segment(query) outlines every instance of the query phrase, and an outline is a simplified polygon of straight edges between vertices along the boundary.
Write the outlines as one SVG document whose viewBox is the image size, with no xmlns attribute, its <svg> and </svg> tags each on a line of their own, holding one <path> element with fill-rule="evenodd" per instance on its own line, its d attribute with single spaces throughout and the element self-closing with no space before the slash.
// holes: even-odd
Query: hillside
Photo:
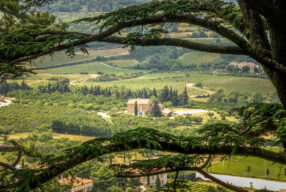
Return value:
<svg viewBox="0 0 286 192">
<path fill-rule="evenodd" d="M 119 0 L 115 1 L 97 0 L 59 0 L 50 4 L 48 10 L 51 12 L 78 12 L 82 11 L 97 12 L 107 12 L 131 5 L 144 3 L 150 1 L 148 0 Z M 61 6 L 64 4 L 68 5 L 70 6 Z"/>
</svg>

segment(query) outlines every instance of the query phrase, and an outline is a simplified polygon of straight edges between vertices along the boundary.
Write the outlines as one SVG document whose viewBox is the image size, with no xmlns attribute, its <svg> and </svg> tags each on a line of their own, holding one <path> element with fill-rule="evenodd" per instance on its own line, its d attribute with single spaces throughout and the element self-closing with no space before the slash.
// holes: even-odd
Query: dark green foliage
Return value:
<svg viewBox="0 0 286 192">
<path fill-rule="evenodd" d="M 273 131 L 277 131 L 280 142 L 285 142 L 284 134 L 283 133 L 286 128 L 284 124 L 283 123 L 285 120 L 286 115 L 285 110 L 284 111 L 282 105 L 278 104 L 267 104 L 255 103 L 242 108 L 234 110 L 234 111 L 238 111 L 238 113 L 241 117 L 242 122 L 241 123 L 240 130 L 244 133 L 244 137 L 245 136 L 251 137 L 258 136 L 264 133 Z"/>
<path fill-rule="evenodd" d="M 54 132 L 68 134 L 80 135 L 93 136 L 100 137 L 111 136 L 112 132 L 109 126 L 105 120 L 101 120 L 100 118 L 95 121 L 91 123 L 87 122 L 90 120 L 87 117 L 85 120 L 81 118 L 79 122 L 74 119 L 70 122 L 63 122 L 60 120 L 56 120 L 52 122 L 52 127 L 51 127 Z"/>
<path fill-rule="evenodd" d="M 189 104 L 189 98 L 187 90 L 187 87 L 185 86 L 183 93 L 179 95 L 179 104 L 181 105 L 185 105 Z"/>
<path fill-rule="evenodd" d="M 136 100 L 134 107 L 134 115 L 137 116 L 138 114 L 138 107 L 137 102 Z"/>
<path fill-rule="evenodd" d="M 152 94 L 152 96 L 157 97 L 158 96 L 157 93 L 156 89 L 154 87 Z"/>
<path fill-rule="evenodd" d="M 196 87 L 203 88 L 203 84 L 201 82 L 197 82 L 195 85 Z"/>
<path fill-rule="evenodd" d="M 162 145 L 169 145 L 173 146 L 177 149 L 186 150 L 190 150 L 195 148 L 200 149 L 219 149 L 225 146 L 231 146 L 233 149 L 232 153 L 235 153 L 237 147 L 261 147 L 265 145 L 265 140 L 257 137 L 248 137 L 249 133 L 255 131 L 250 129 L 246 132 L 240 128 L 240 124 L 236 124 L 216 123 L 218 124 L 206 125 L 200 131 L 200 136 L 193 137 L 175 136 L 167 133 L 163 133 L 149 128 L 140 128 L 117 134 L 112 137 L 104 138 L 99 138 L 85 142 L 81 145 L 65 151 L 60 156 L 52 156 L 46 157 L 41 161 L 44 166 L 53 166 L 57 163 L 73 157 L 76 155 L 84 157 L 88 160 L 92 158 L 101 156 L 109 153 L 109 148 L 104 147 L 107 143 L 110 146 L 121 146 L 125 150 L 132 149 L 136 144 L 136 148 L 146 148 L 158 150 L 162 150 Z M 155 168 L 165 168 L 172 170 L 177 167 L 189 167 L 195 164 L 199 164 L 204 161 L 205 158 L 199 155 L 188 155 L 181 154 L 174 156 L 163 156 L 158 159 L 139 161 L 129 165 L 114 165 L 113 168 L 115 168 L 116 174 L 122 174 L 125 168 L 134 168 L 139 169 L 147 173 L 151 171 Z M 262 118 L 271 117 L 279 115 L 279 117 L 285 115 L 285 111 L 281 110 L 282 106 L 273 104 L 254 104 L 237 111 L 243 116 L 245 121 L 257 115 Z M 28 187 L 25 183 L 29 182 L 29 179 L 35 179 L 35 173 L 29 172 L 30 176 L 25 178 L 19 188 Z M 265 126 L 262 132 L 273 131 Z"/>
<path fill-rule="evenodd" d="M 165 102 L 169 100 L 169 90 L 168 86 L 165 86 L 159 95 L 159 99 L 161 102 Z"/>
<path fill-rule="evenodd" d="M 112 186 L 107 188 L 107 192 L 124 192 L 122 189 L 116 186 Z"/>
<path fill-rule="evenodd" d="M 139 73 L 122 74 L 119 75 L 115 74 L 104 73 L 98 77 L 94 79 L 90 79 L 89 81 L 102 82 L 114 81 L 128 79 L 132 79 L 140 76 L 144 74 L 141 72 L 137 72 Z"/>
<path fill-rule="evenodd" d="M 242 73 L 249 73 L 250 71 L 250 67 L 248 66 L 243 66 L 242 69 Z"/>
<path fill-rule="evenodd" d="M 50 84 L 50 83 L 46 86 L 38 86 L 38 91 L 42 93 L 50 93 L 48 94 L 56 92 L 64 93 L 71 92 L 70 88 L 69 87 L 69 83 L 70 83 L 69 79 L 64 79 L 62 80 L 57 80 L 57 82 L 53 84 Z"/>
<path fill-rule="evenodd" d="M 233 92 L 226 94 L 223 89 L 220 89 L 216 91 L 216 93 L 211 96 L 210 95 L 209 103 L 212 104 L 223 105 L 225 104 L 233 106 L 234 109 L 237 105 L 239 107 L 245 105 L 255 102 L 256 103 L 260 103 L 264 102 L 267 98 L 258 93 L 251 95 L 247 93 Z"/>
<path fill-rule="evenodd" d="M 161 109 L 159 105 L 159 102 L 156 100 L 155 100 L 152 107 L 151 114 L 153 117 L 161 117 L 162 115 Z"/>
<path fill-rule="evenodd" d="M 202 9 L 210 12 L 210 15 L 215 13 L 220 15 L 218 16 L 223 17 L 228 20 L 236 19 L 238 13 L 239 15 L 239 11 L 235 11 L 235 6 L 234 4 L 221 1 L 217 0 L 205 0 L 198 2 L 194 0 L 178 0 L 174 1 L 168 0 L 163 2 L 157 1 L 152 2 L 148 3 L 138 6 L 131 6 L 125 9 L 119 9 L 118 11 L 92 18 L 82 19 L 78 21 L 97 22 L 105 21 L 106 22 L 102 25 L 102 29 L 108 27 L 114 24 L 119 19 L 131 20 L 140 17 L 146 17 L 155 14 L 159 12 L 163 15 L 168 15 L 176 13 L 176 14 L 180 13 L 182 14 L 187 13 L 191 11 L 196 12 L 200 12 Z M 241 20 L 236 20 L 242 23 L 244 22 Z M 243 27 L 245 26 L 240 26 Z"/>
<path fill-rule="evenodd" d="M 22 81 L 22 82 L 19 86 L 19 84 L 14 82 L 12 83 L 7 83 L 5 80 L 4 82 L 0 84 L 0 94 L 4 95 L 8 95 L 6 94 L 13 90 L 29 90 L 32 88 L 28 86 L 25 82 L 26 81 Z"/>
<path fill-rule="evenodd" d="M 166 85 L 160 93 L 158 97 L 159 101 L 163 103 L 166 102 L 172 102 L 173 107 L 174 106 L 177 106 L 181 104 L 180 102 L 179 104 L 179 99 L 178 92 L 177 90 L 173 90 L 172 86 L 169 90 L 169 87 L 167 86 Z"/>
</svg>

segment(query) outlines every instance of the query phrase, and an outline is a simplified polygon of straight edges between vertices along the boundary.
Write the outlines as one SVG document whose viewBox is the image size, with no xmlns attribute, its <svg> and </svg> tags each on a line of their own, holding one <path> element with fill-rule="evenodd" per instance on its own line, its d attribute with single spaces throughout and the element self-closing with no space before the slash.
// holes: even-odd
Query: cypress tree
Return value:
<svg viewBox="0 0 286 192">
<path fill-rule="evenodd" d="M 154 104 L 152 108 L 151 113 L 153 117 L 161 117 L 162 115 L 161 109 L 160 108 L 159 103 L 156 99 L 154 102 Z"/>
<path fill-rule="evenodd" d="M 169 91 L 169 90 L 168 86 L 165 86 L 159 96 L 159 100 L 162 102 L 164 102 L 168 101 Z"/>
<path fill-rule="evenodd" d="M 137 101 L 135 102 L 134 111 L 134 115 L 136 115 L 137 117 L 138 113 L 138 110 Z"/>
<path fill-rule="evenodd" d="M 168 101 L 172 101 L 173 94 L 173 90 L 172 87 L 171 87 L 168 93 Z"/>
<path fill-rule="evenodd" d="M 189 96 L 188 95 L 186 85 L 183 92 L 180 96 L 179 99 L 180 106 L 181 105 L 187 105 L 189 102 Z"/>
<path fill-rule="evenodd" d="M 146 89 L 144 89 L 142 90 L 143 94 L 143 98 L 148 98 L 148 95 Z"/>
<path fill-rule="evenodd" d="M 153 96 L 157 98 L 158 94 L 157 96 L 157 92 L 155 88 L 154 87 L 152 94 Z"/>
<path fill-rule="evenodd" d="M 120 98 L 120 95 L 117 89 L 115 91 L 115 98 L 118 99 Z"/>
<path fill-rule="evenodd" d="M 27 90 L 31 89 L 26 83 L 25 81 L 22 81 L 21 86 L 22 89 Z"/>
<path fill-rule="evenodd" d="M 173 91 L 172 100 L 173 106 L 178 106 L 179 102 L 179 100 L 178 91 L 176 90 Z"/>
</svg>

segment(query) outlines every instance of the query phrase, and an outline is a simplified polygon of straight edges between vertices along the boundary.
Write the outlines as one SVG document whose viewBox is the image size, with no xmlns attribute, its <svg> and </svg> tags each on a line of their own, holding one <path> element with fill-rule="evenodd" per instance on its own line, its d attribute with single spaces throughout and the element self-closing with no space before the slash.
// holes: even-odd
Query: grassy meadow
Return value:
<svg viewBox="0 0 286 192">
<path fill-rule="evenodd" d="M 207 170 L 213 173 L 239 176 L 248 177 L 253 177 L 269 179 L 281 180 L 286 181 L 286 177 L 285 172 L 286 167 L 280 164 L 254 157 L 233 156 L 229 159 L 224 161 L 220 161 L 216 163 L 213 164 L 211 168 Z M 269 169 L 269 175 L 266 175 L 266 169 Z M 248 173 L 248 167 L 250 167 L 250 171 Z"/>
</svg>

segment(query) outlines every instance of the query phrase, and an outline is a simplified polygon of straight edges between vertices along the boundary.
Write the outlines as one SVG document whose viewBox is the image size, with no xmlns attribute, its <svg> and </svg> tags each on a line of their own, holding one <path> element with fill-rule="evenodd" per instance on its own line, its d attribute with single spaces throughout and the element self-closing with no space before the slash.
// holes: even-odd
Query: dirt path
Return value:
<svg viewBox="0 0 286 192">
<path fill-rule="evenodd" d="M 213 91 L 209 90 L 204 87 L 203 89 L 195 86 L 195 83 L 188 83 L 185 85 L 189 88 L 195 89 L 198 90 L 205 92 L 206 92 L 206 93 L 198 95 L 193 95 L 189 97 L 193 97 L 192 98 L 199 96 L 206 96 L 215 94 L 215 91 Z"/>
<path fill-rule="evenodd" d="M 0 102 L 0 107 L 4 107 L 9 105 L 13 102 L 10 100 L 4 100 L 4 102 Z"/>
</svg>

